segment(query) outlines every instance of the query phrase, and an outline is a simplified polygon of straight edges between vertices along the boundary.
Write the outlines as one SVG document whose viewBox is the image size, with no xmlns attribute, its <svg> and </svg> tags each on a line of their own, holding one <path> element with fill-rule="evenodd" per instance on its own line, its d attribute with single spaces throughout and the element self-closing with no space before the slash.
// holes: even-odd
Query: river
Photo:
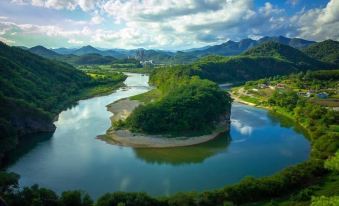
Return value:
<svg viewBox="0 0 339 206">
<path fill-rule="evenodd" d="M 97 198 L 107 192 L 122 191 L 137 192 L 146 192 L 152 195 L 167 195 L 182 191 L 200 191 L 222 187 L 223 185 L 237 182 L 246 176 L 260 177 L 270 175 L 286 167 L 307 160 L 310 150 L 310 144 L 299 129 L 288 121 L 265 110 L 237 103 L 232 104 L 231 127 L 230 133 L 222 135 L 212 141 L 199 145 L 182 148 L 160 149 L 136 149 L 111 145 L 97 139 L 96 136 L 104 133 L 109 128 L 111 123 L 109 118 L 112 114 L 106 110 L 105 106 L 114 101 L 145 92 L 150 89 L 147 76 L 138 74 L 129 74 L 125 82 L 127 89 L 120 89 L 112 94 L 80 101 L 77 105 L 60 113 L 59 117 L 55 124 L 57 128 L 53 135 L 36 135 L 34 143 L 29 143 L 23 148 L 19 158 L 6 169 L 21 175 L 20 186 L 29 186 L 35 184 L 52 189 L 57 192 L 78 189 L 88 192 L 93 198 Z"/>
</svg>

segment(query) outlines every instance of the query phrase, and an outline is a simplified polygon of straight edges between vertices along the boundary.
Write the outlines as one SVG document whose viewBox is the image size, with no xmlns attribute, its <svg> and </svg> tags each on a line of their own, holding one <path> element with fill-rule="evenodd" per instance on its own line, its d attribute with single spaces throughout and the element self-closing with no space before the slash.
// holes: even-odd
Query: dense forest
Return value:
<svg viewBox="0 0 339 206">
<path fill-rule="evenodd" d="M 209 79 L 218 82 L 238 82 L 256 79 L 277 75 L 286 75 L 294 72 L 310 70 L 316 70 L 320 68 L 324 69 L 328 68 L 329 69 L 334 68 L 334 65 L 314 60 L 295 48 L 275 42 L 266 42 L 253 48 L 238 56 L 229 57 L 217 56 L 210 56 L 204 57 L 193 63 L 191 67 L 195 73 L 199 73 L 200 77 Z"/>
<path fill-rule="evenodd" d="M 208 80 L 203 80 L 196 76 L 191 76 L 181 72 L 181 67 L 173 67 L 171 68 L 164 68 L 158 69 L 151 74 L 150 82 L 158 87 L 159 95 L 156 101 L 147 103 L 146 105 L 142 105 L 135 109 L 129 117 L 124 121 L 115 122 L 113 126 L 117 129 L 124 127 L 136 132 L 140 132 L 152 134 L 187 135 L 201 133 L 210 133 L 221 120 L 226 120 L 226 117 L 230 115 L 231 100 L 228 94 L 220 89 L 218 85 Z"/>
<path fill-rule="evenodd" d="M 0 160 L 3 160 L 3 155 L 14 148 L 19 141 L 18 137 L 26 134 L 38 132 L 52 132 L 56 129 L 52 122 L 55 116 L 63 109 L 73 104 L 79 99 L 88 95 L 88 93 L 94 94 L 99 91 L 92 89 L 104 85 L 110 87 L 123 81 L 127 77 L 120 73 L 116 73 L 109 78 L 93 78 L 81 71 L 76 69 L 70 65 L 65 63 L 46 59 L 19 48 L 10 47 L 3 43 L 0 43 L 0 69 L 1 73 L 0 80 L 0 86 L 1 90 L 0 95 L 1 108 L 0 109 L 0 131 L 1 135 L 0 144 Z"/>
<path fill-rule="evenodd" d="M 321 61 L 334 64 L 337 66 L 339 65 L 339 42 L 331 40 L 325 40 L 325 41 L 313 44 L 308 47 L 304 48 L 302 51 L 309 56 L 318 60 Z"/>
</svg>

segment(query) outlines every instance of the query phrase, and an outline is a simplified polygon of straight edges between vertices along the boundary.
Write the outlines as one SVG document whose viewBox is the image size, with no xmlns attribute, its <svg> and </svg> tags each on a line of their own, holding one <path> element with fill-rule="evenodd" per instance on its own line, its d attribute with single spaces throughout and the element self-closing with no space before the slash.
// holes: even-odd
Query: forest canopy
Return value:
<svg viewBox="0 0 339 206">
<path fill-rule="evenodd" d="M 230 96 L 224 91 L 219 88 L 218 85 L 208 80 L 203 80 L 196 76 L 192 76 L 179 67 L 165 68 L 158 69 L 150 76 L 150 82 L 159 88 L 161 95 L 156 101 L 137 107 L 126 120 L 115 125 L 117 127 L 125 127 L 135 132 L 142 132 L 152 134 L 167 134 L 176 135 L 198 133 L 208 133 L 215 128 L 216 124 L 225 119 L 230 112 L 231 100 Z"/>
</svg>

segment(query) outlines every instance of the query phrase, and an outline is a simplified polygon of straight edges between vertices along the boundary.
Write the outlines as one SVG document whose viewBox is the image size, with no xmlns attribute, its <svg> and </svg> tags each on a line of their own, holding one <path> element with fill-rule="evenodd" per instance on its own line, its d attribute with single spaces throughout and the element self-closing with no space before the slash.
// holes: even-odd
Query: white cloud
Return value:
<svg viewBox="0 0 339 206">
<path fill-rule="evenodd" d="M 300 37 L 316 40 L 332 39 L 339 40 L 339 0 L 331 0 L 326 6 L 326 7 L 322 9 L 316 8 L 318 9 L 312 9 L 307 11 L 303 11 L 291 18 L 291 22 L 295 27 Z"/>
<path fill-rule="evenodd" d="M 99 15 L 94 15 L 91 19 L 90 23 L 93 24 L 101 24 L 104 20 L 104 18 Z"/>
<path fill-rule="evenodd" d="M 248 125 L 243 124 L 240 120 L 234 119 L 231 120 L 232 124 L 232 125 L 240 134 L 245 135 L 251 135 L 253 131 L 253 127 L 252 127 Z"/>
<path fill-rule="evenodd" d="M 55 9 L 64 9 L 73 10 L 78 8 L 89 14 L 92 18 L 85 20 L 66 20 L 64 25 L 35 25 L 31 23 L 16 25 L 24 34 L 45 34 L 50 37 L 58 37 L 67 38 L 70 44 L 71 40 L 78 39 L 85 42 L 90 42 L 96 45 L 108 45 L 112 47 L 150 47 L 172 49 L 179 49 L 218 43 L 231 39 L 236 40 L 249 37 L 273 36 L 277 35 L 294 36 L 315 40 L 322 40 L 326 38 L 339 39 L 339 0 L 332 0 L 323 8 L 317 8 L 309 10 L 303 10 L 291 16 L 283 9 L 268 1 L 258 8 L 254 4 L 254 0 L 143 0 L 35 0 L 11 0 L 18 4 L 30 4 L 34 6 Z M 287 0 L 286 2 L 293 5 L 297 4 L 299 0 Z M 7 20 L 0 17 L 1 22 Z M 102 23 L 106 25 L 101 27 Z"/>
<path fill-rule="evenodd" d="M 94 0 L 12 0 L 13 3 L 22 4 L 30 4 L 34 6 L 40 7 L 44 7 L 54 9 L 58 9 L 56 10 L 63 9 L 73 10 L 77 7 L 79 7 L 84 11 L 90 11 L 95 9 L 96 7 L 97 2 L 101 2 L 100 1 Z"/>
<path fill-rule="evenodd" d="M 11 40 L 4 37 L 0 36 L 0 41 L 10 45 L 14 44 L 16 42 L 13 40 Z"/>
<path fill-rule="evenodd" d="M 96 0 L 78 0 L 78 4 L 81 9 L 85 11 L 90 11 L 95 9 L 96 7 L 96 2 L 100 2 Z"/>
<path fill-rule="evenodd" d="M 298 4 L 300 0 L 288 0 L 287 2 L 293 6 L 297 5 Z"/>
<path fill-rule="evenodd" d="M 72 39 L 68 40 L 68 43 L 78 45 L 84 44 L 84 42 L 80 40 Z"/>
</svg>

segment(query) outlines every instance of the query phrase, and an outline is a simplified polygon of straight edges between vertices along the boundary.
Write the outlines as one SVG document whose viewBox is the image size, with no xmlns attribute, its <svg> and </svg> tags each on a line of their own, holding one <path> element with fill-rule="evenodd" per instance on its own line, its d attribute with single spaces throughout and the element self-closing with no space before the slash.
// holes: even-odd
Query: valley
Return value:
<svg viewBox="0 0 339 206">
<path fill-rule="evenodd" d="M 338 149 L 338 61 L 338 41 L 313 42 L 299 39 L 274 37 L 256 41 L 225 42 L 219 50 L 214 46 L 173 53 L 165 51 L 133 50 L 103 50 L 88 46 L 84 48 L 51 50 L 38 46 L 27 50 L 1 44 L 0 52 L 1 74 L 1 135 L 2 166 L 7 172 L 0 172 L 0 177 L 7 180 L 5 187 L 27 187 L 16 191 L 7 190 L 0 195 L 13 205 L 19 205 L 27 199 L 25 192 L 29 191 L 43 198 L 46 187 L 54 202 L 62 202 L 66 194 L 77 195 L 97 205 L 106 205 L 105 201 L 133 201 L 133 205 L 181 205 L 188 201 L 187 205 L 257 205 L 269 205 L 272 201 L 278 205 L 309 204 L 313 197 L 337 195 L 338 174 L 327 166 Z M 195 56 L 181 62 L 173 57 L 182 54 Z M 237 45 L 238 50 L 227 51 L 228 45 Z M 219 85 L 234 85 L 225 88 Z"/>
</svg>

